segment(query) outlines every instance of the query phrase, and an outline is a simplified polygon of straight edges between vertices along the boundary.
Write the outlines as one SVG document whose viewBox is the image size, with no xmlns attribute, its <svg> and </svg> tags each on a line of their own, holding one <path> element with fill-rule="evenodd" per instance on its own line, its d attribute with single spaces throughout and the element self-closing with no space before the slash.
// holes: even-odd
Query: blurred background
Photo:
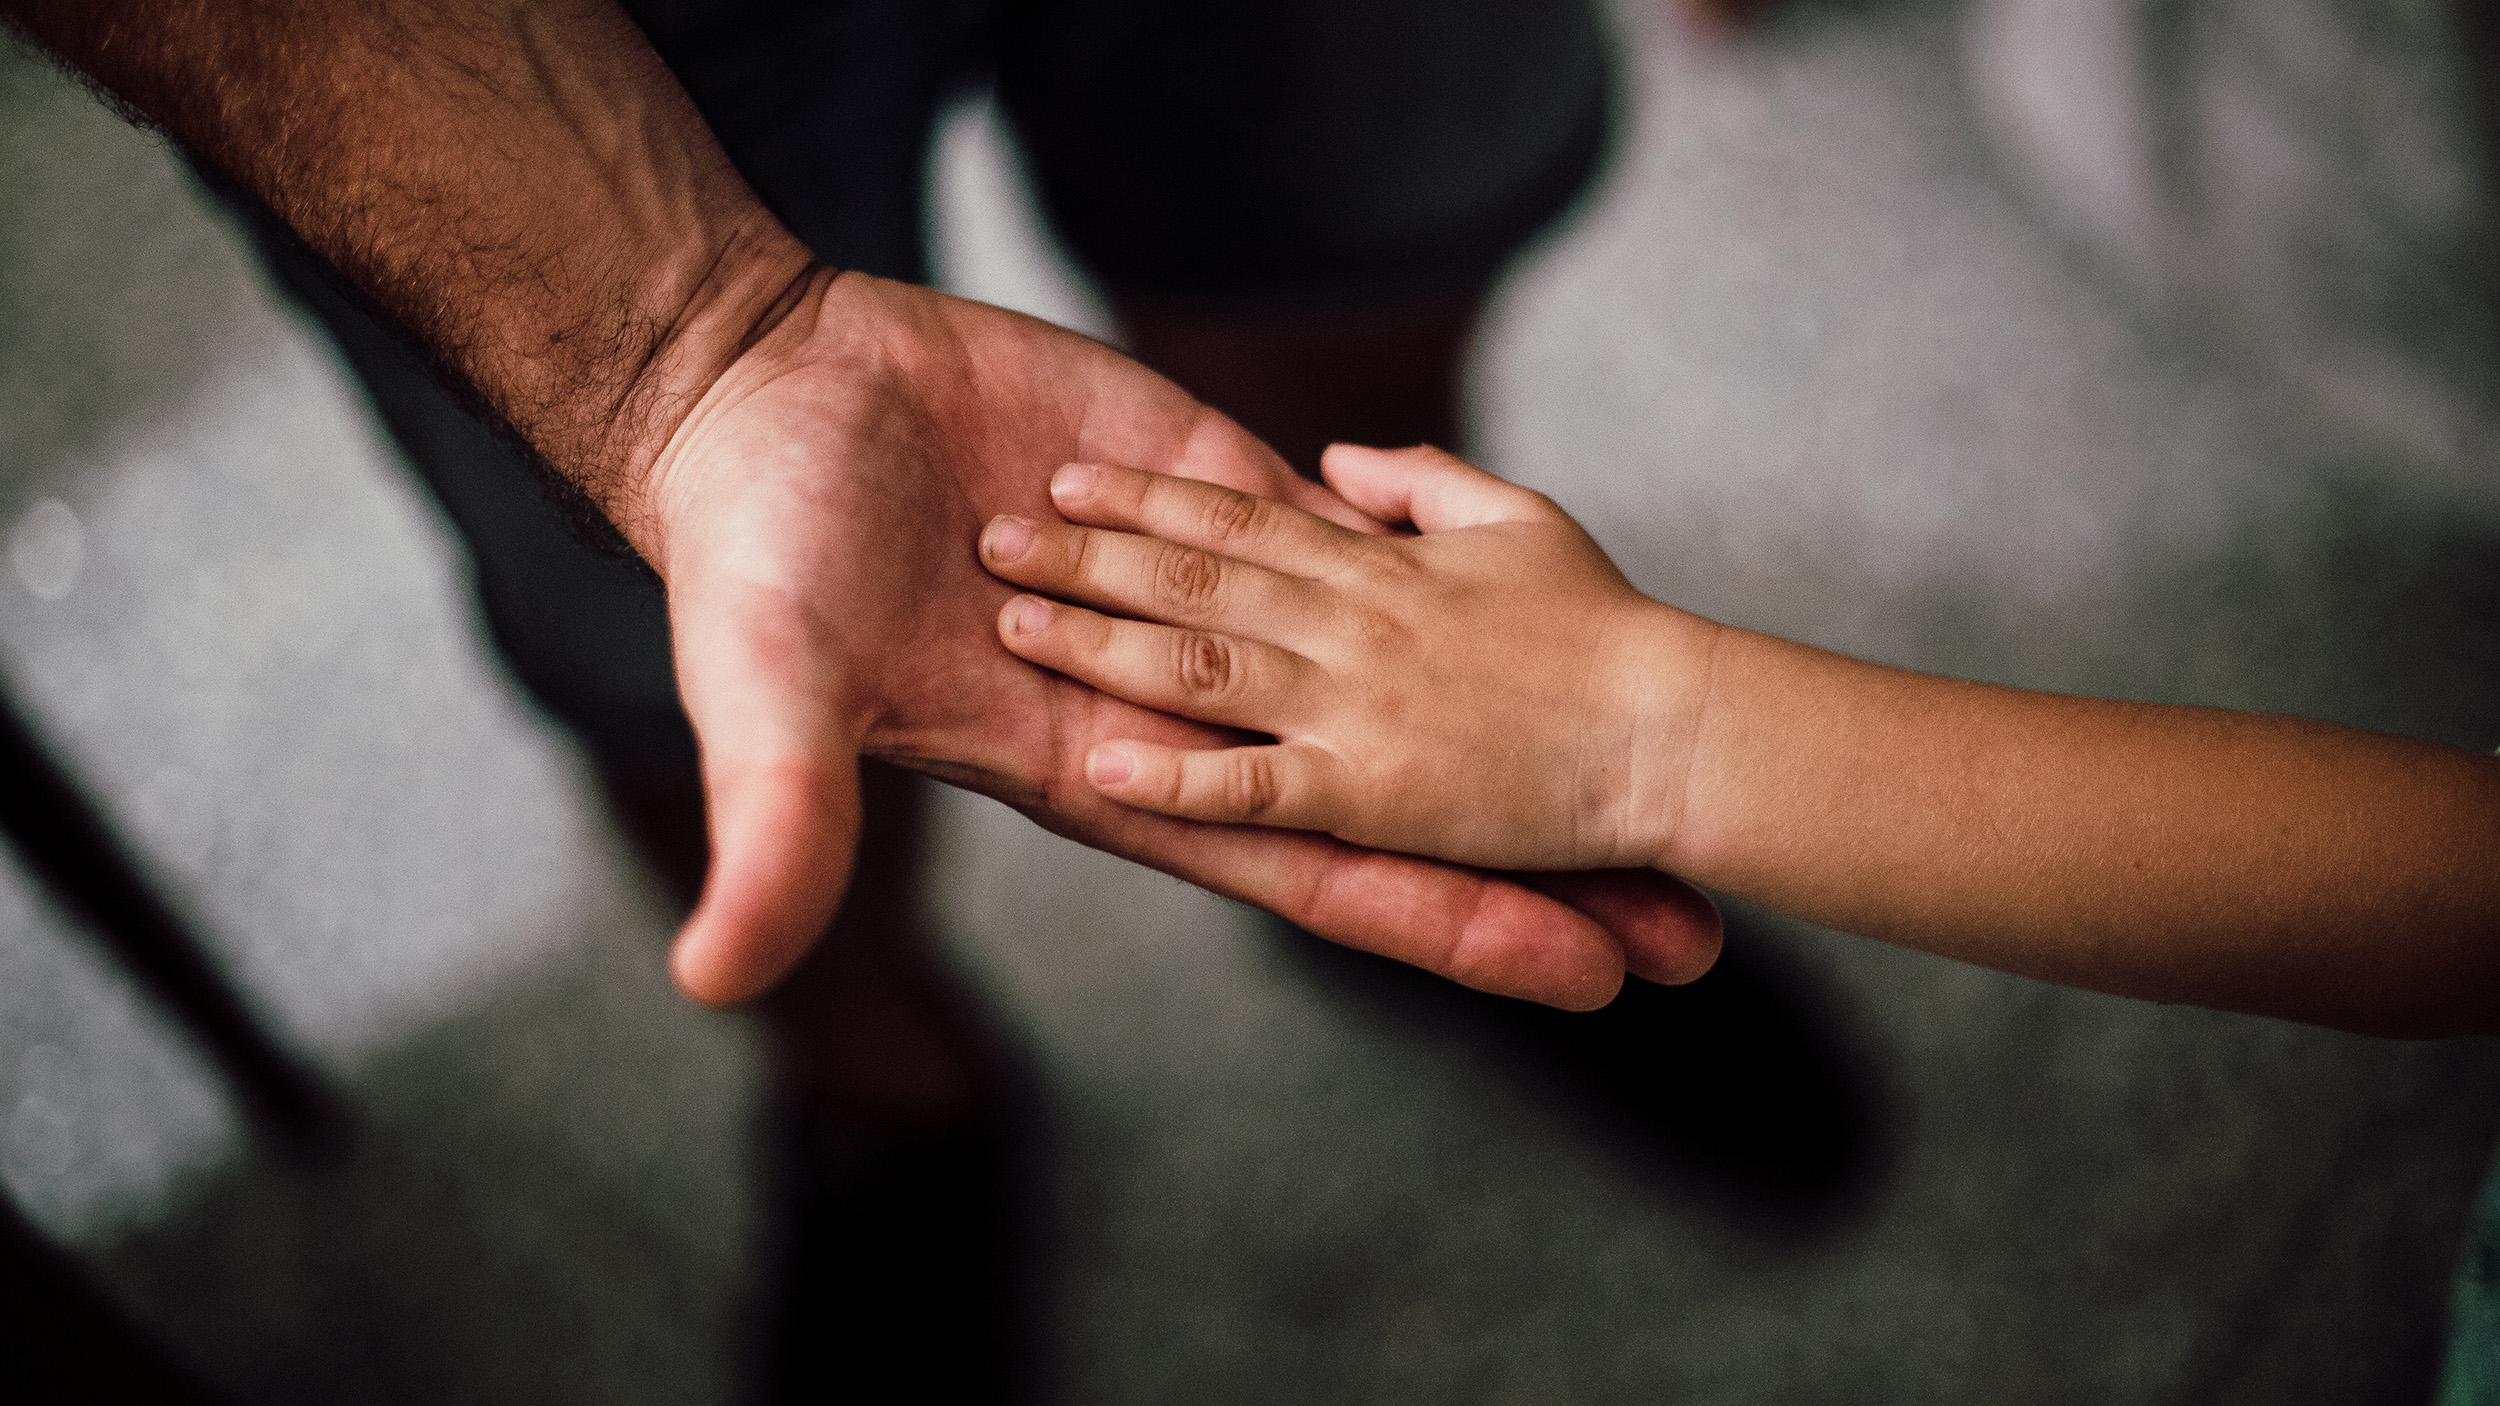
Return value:
<svg viewBox="0 0 2500 1406">
<path fill-rule="evenodd" d="M 1017 1197 L 1027 1396 L 1047 1401 L 2376 1402 L 2427 1400 L 2456 1244 L 2500 1116 L 2500 1050 L 2481 1040 L 2406 1045 L 2059 990 L 1736 910 L 1721 994 L 1597 1043 L 1315 947 L 1252 914 L 948 792 L 919 889 L 943 953 L 1023 1072 Z M 10 40 L 0 45 L 0 672 L 276 1038 L 346 1092 L 359 1130 L 350 1151 L 305 1164 L 273 1150 L 158 1005 L 20 869 L 0 861 L 0 1183 L 29 1220 L 175 1356 L 237 1401 L 750 1401 L 777 1268 L 762 1052 L 748 1017 L 698 1012 L 666 987 L 670 905 L 607 819 L 584 761 L 498 671 L 465 592 L 466 564 L 327 342 L 280 298 L 178 158 Z M 1613 11 L 1626 121 L 1601 185 L 1503 286 L 1470 365 L 1470 435 L 1483 461 L 1578 513 L 1647 592 L 1724 620 L 1899 664 L 2025 686 L 2290 712 L 2486 748 L 2500 742 L 2500 538 L 2489 81 L 2468 10 L 2432 0 L 1869 0 L 1784 6 L 1738 38 L 1710 38 L 1630 0 Z M 994 107 L 973 93 L 942 121 L 931 168 L 942 284 L 1107 336 L 1102 308 L 1045 237 Z"/>
</svg>

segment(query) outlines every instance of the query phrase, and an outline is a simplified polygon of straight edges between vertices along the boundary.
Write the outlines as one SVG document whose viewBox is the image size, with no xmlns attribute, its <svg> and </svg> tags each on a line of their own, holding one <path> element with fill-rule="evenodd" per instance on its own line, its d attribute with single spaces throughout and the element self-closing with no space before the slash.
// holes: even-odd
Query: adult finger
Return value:
<svg viewBox="0 0 2500 1406">
<path fill-rule="evenodd" d="M 1321 937 L 1420 967 L 1481 990 L 1574 1010 L 1596 1009 L 1614 998 L 1624 976 L 1623 951 L 1614 937 L 1590 916 L 1511 881 L 1438 862 L 1351 846 L 1315 832 L 1194 822 L 1100 801 L 1081 821 L 1069 810 L 1030 811 L 1048 827 L 1267 911 Z"/>
<path fill-rule="evenodd" d="M 1437 448 L 1427 446 L 1389 450 L 1338 443 L 1327 448 L 1322 455 L 1322 473 L 1328 484 L 1359 510 L 1385 522 L 1410 524 L 1426 533 L 1504 522 L 1544 521 L 1561 515 L 1559 509 L 1541 494 L 1504 481 Z"/>
<path fill-rule="evenodd" d="M 1700 978 L 1714 965 L 1723 944 L 1723 921 L 1709 898 L 1690 884 L 1653 869 L 1633 869 L 1520 875 L 1530 887 L 1561 900 L 1596 919 L 1622 943 L 1628 968 L 1636 975 L 1664 985 L 1681 985 Z"/>
<path fill-rule="evenodd" d="M 1149 537 L 1002 515 L 986 526 L 979 543 L 982 560 L 994 575 L 1022 586 L 1103 609 L 1165 622 L 1258 635 L 1275 628 L 1290 628 L 1309 614 L 1313 586 L 1300 579 L 1193 547 Z"/>
<path fill-rule="evenodd" d="M 1050 484 L 1054 504 L 1070 521 L 1158 538 L 1287 573 L 1316 576 L 1334 568 L 1364 540 L 1359 534 L 1293 506 L 1217 484 L 1112 465 L 1070 464 L 1057 471 Z"/>
<path fill-rule="evenodd" d="M 1016 655 L 1133 703 L 1196 720 L 1255 731 L 1274 732 L 1293 723 L 1314 691 L 1313 666 L 1296 654 L 1255 640 L 1114 618 L 1024 594 L 1002 606 L 998 619 L 1000 641 Z"/>
</svg>

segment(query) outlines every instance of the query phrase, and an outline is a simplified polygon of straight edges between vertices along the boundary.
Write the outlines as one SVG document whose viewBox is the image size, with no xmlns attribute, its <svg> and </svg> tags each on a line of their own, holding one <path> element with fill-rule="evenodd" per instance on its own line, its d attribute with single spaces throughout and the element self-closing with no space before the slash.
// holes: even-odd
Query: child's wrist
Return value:
<svg viewBox="0 0 2500 1406">
<path fill-rule="evenodd" d="M 1714 659 L 1727 627 L 1674 607 L 1646 600 L 1613 652 L 1602 718 L 1592 735 L 1616 739 L 1627 764 L 1619 785 L 1610 789 L 1610 801 L 1620 812 L 1611 818 L 1620 864 L 1665 868 L 1687 824 L 1689 780 L 1703 729 Z"/>
</svg>

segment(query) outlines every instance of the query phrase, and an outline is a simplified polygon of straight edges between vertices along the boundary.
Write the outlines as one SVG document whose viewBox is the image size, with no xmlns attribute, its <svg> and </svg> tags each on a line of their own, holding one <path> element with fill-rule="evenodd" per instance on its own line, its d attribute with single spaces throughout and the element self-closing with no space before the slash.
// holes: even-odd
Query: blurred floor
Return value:
<svg viewBox="0 0 2500 1406">
<path fill-rule="evenodd" d="M 142 1312 L 246 1401 L 495 1399 L 682 1402 L 724 1398 L 751 1320 L 759 1059 L 742 1027 L 677 1000 L 660 969 L 665 910 L 591 809 L 577 760 L 499 682 L 470 619 L 447 538 L 325 350 L 279 305 L 168 154 L 30 58 L 0 48 L 0 478 L 8 561 L 0 576 L 0 665 L 182 904 L 198 918 L 274 1030 L 355 1093 L 360 1143 L 339 1165 L 297 1172 L 248 1144 L 218 1085 L 8 863 L 0 871 L 0 1178 L 34 1221 L 93 1255 Z"/>
<path fill-rule="evenodd" d="M 326 359 L 271 301 L 161 152 L 22 57 L 0 59 L 1 658 L 287 1035 L 359 1092 L 372 1128 L 360 1157 L 310 1183 L 247 1154 L 215 1090 L 14 879 L 0 897 L 0 1179 L 195 1359 L 247 1399 L 723 1399 L 754 1272 L 756 1065 L 740 1024 L 674 1003 L 658 971 L 665 921 L 588 804 L 574 761 L 496 682 L 473 637 L 444 541 Z M 1055 1401 L 2370 1402 L 2423 1399 L 2455 1235 L 2500 1115 L 2500 1059 L 2487 1041 L 2405 1046 L 2058 991 L 1748 914 L 1743 939 L 1848 1054 L 1888 1133 L 1884 1173 L 1841 1213 L 1781 1227 L 1671 1177 L 1482 1008 L 1318 958 L 1232 907 L 958 797 L 946 804 L 928 898 L 957 962 L 1033 1054 L 1045 1099 L 1040 1280 Z M 2353 212 L 2431 212 L 2345 241 L 2400 273 L 2486 225 L 2472 192 L 2405 204 L 2284 157 L 2350 148 L 2293 119 L 2257 181 L 2181 240 L 2158 202 L 2086 197 L 2095 152 L 2023 125 L 2062 109 L 2020 61 L 2060 38 L 2039 4 L 1809 6 L 1744 47 L 1700 48 L 1626 9 L 1634 120 L 1611 184 L 1504 297 L 1477 373 L 1483 456 L 1580 512 L 1647 590 L 1723 618 L 1895 662 L 2051 688 L 2290 710 L 2489 747 L 2500 734 L 2500 493 L 2494 490 L 2476 287 L 2380 317 L 2348 268 L 2266 264 L 2245 251 L 2340 249 Z M 988 122 L 967 108 L 941 139 L 942 269 L 957 289 L 1100 327 L 1029 226 Z M 2304 0 L 2272 11 L 2215 2 L 2214 73 L 2257 54 L 2297 83 L 2352 70 L 2429 7 Z M 2182 286 L 2265 314 L 2179 322 L 2149 299 Z M 2417 117 L 2445 91 L 2400 68 L 2373 121 Z M 2416 195 L 2462 176 L 2407 167 Z"/>
</svg>

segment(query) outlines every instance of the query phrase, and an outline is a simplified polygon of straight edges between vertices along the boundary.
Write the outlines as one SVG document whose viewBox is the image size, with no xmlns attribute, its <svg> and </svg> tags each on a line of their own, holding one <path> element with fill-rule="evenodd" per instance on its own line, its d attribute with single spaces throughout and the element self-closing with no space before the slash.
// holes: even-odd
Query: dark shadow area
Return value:
<svg viewBox="0 0 2500 1406">
<path fill-rule="evenodd" d="M 633 1385 L 623 1400 L 709 1400 L 724 1379 L 732 1402 L 989 1403 L 1032 1399 L 1041 1376 L 1031 1331 L 1032 1138 L 1010 1112 L 1028 1102 L 1002 1093 L 992 1114 L 945 1133 L 903 1135 L 851 1125 L 847 1139 L 783 1084 L 732 1115 L 708 1058 L 690 1068 L 649 1035 L 660 1002 L 647 966 L 614 948 L 507 988 L 487 1007 L 434 1026 L 369 1063 L 354 1084 L 362 1136 L 340 1157 L 257 1164 L 217 1178 L 198 1198 L 101 1255 L 98 1267 L 144 1322 L 180 1321 L 183 1338 L 237 1401 L 333 1401 L 342 1382 L 373 1402 L 578 1400 L 584 1382 Z M 744 1215 L 711 1172 L 688 1170 L 683 1140 L 727 1138 L 753 1146 L 761 1192 Z"/>
<path fill-rule="evenodd" d="M 616 1402 L 714 1400 L 716 1382 L 753 1380 L 770 1314 L 762 1272 L 769 1217 L 722 1172 L 752 1155 L 731 1149 L 688 1155 L 687 1141 L 751 1145 L 752 1090 L 725 1081 L 716 1039 L 672 1016 L 645 968 L 612 944 L 535 978 L 507 984 L 486 1007 L 437 1024 L 362 1064 L 352 1084 L 360 1135 L 346 1154 L 313 1162 L 261 1159 L 222 1171 L 180 1207 L 92 1257 L 100 1275 L 138 1318 L 171 1334 L 237 1402 L 577 1401 L 593 1391 Z M 663 1040 L 652 1029 L 664 1018 L 677 1027 Z"/>
<path fill-rule="evenodd" d="M 1037 1215 L 1028 1140 L 1017 1122 L 1002 1117 L 946 1135 L 895 1140 L 842 1171 L 794 1168 L 775 1243 L 781 1256 L 763 1398 L 775 1403 L 854 1402 L 998 1403 L 1039 1399 L 1034 1383 L 1047 1379 L 1044 1345 L 1033 1330 L 1038 1292 L 1028 1237 Z"/>
<path fill-rule="evenodd" d="M 913 914 L 913 883 L 923 866 L 928 782 L 872 761 L 861 768 L 866 818 L 851 897 L 807 961 L 759 1005 L 776 1066 L 766 1137 L 774 1157 L 767 1238 L 773 1285 L 759 1399 L 777 1403 L 899 1400 L 969 1406 L 1028 1399 L 1041 1374 L 1026 1230 L 1035 1223 L 1030 1125 L 1036 1101 L 1023 1057 L 960 982 L 941 969 Z M 708 859 L 700 785 L 692 775 L 656 780 L 609 763 L 612 748 L 594 748 L 608 806 L 655 878 L 684 911 L 698 896 Z"/>
<path fill-rule="evenodd" d="M 148 1403 L 152 1406 L 206 1406 L 226 1400 L 197 1378 L 163 1343 L 127 1317 L 75 1261 L 28 1224 L 7 1197 L 0 1195 L 0 1388 L 16 1406 L 114 1406 L 124 1403 Z"/>
<path fill-rule="evenodd" d="M 1880 1091 L 1819 992 L 1738 913 L 1729 912 L 1725 951 L 1709 974 L 1680 988 L 1629 978 L 1617 1000 L 1597 1012 L 1573 1013 L 1469 990 L 1411 967 L 1286 929 L 1289 949 L 1322 977 L 1434 1039 L 1486 1051 L 1579 1124 L 1590 1148 L 1665 1196 L 1699 1199 L 1738 1224 L 1772 1237 L 1828 1234 L 1870 1198 L 1890 1161 Z"/>
</svg>

